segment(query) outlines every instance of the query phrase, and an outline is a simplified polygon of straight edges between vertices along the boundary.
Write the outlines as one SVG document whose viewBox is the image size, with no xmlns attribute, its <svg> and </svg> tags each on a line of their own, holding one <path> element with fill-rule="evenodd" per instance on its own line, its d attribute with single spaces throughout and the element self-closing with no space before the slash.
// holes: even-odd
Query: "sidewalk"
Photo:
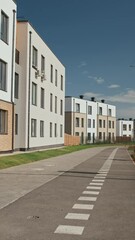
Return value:
<svg viewBox="0 0 135 240">
<path fill-rule="evenodd" d="M 48 182 L 60 175 L 65 171 L 67 171 L 78 165 L 97 154 L 106 148 L 107 147 L 99 147 L 97 148 L 93 148 L 80 151 L 52 158 L 28 164 L 26 164 L 6 169 L 0 170 L 0 209 L 1 209 L 20 198 L 21 197 L 35 189 Z"/>
</svg>

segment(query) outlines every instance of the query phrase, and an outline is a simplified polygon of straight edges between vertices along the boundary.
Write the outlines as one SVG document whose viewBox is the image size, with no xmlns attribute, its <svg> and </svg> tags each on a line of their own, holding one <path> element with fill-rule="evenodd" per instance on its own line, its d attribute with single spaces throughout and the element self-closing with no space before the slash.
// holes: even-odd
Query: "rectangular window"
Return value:
<svg viewBox="0 0 135 240">
<path fill-rule="evenodd" d="M 0 61 L 0 90 L 6 91 L 7 85 L 7 63 L 1 60 Z"/>
<path fill-rule="evenodd" d="M 54 111 L 53 110 L 53 95 L 54 94 L 50 93 L 50 112 Z"/>
<path fill-rule="evenodd" d="M 112 127 L 114 130 L 114 121 L 112 121 Z"/>
<path fill-rule="evenodd" d="M 57 137 L 57 124 L 55 122 L 55 125 L 54 136 Z"/>
<path fill-rule="evenodd" d="M 92 115 L 92 106 L 88 106 L 88 114 L 91 115 Z"/>
<path fill-rule="evenodd" d="M 15 73 L 15 78 L 14 91 L 14 96 L 17 100 L 19 97 L 19 74 Z"/>
<path fill-rule="evenodd" d="M 63 100 L 60 100 L 60 115 L 63 115 Z"/>
<path fill-rule="evenodd" d="M 53 65 L 51 63 L 50 72 L 50 80 L 53 84 Z"/>
<path fill-rule="evenodd" d="M 103 120 L 99 119 L 99 127 L 102 128 L 102 121 Z"/>
<path fill-rule="evenodd" d="M 81 121 L 81 127 L 84 127 L 84 118 L 82 118 Z"/>
<path fill-rule="evenodd" d="M 90 142 L 91 138 L 91 133 L 88 133 L 88 139 Z"/>
<path fill-rule="evenodd" d="M 75 136 L 79 136 L 79 132 L 75 132 Z"/>
<path fill-rule="evenodd" d="M 99 132 L 99 140 L 102 140 L 102 132 Z"/>
<path fill-rule="evenodd" d="M 37 131 L 37 120 L 35 119 L 31 119 L 31 137 L 36 137 Z"/>
<path fill-rule="evenodd" d="M 57 86 L 57 82 L 58 76 L 57 69 L 55 69 L 55 86 Z"/>
<path fill-rule="evenodd" d="M 99 115 L 102 115 L 102 107 L 99 107 Z"/>
<path fill-rule="evenodd" d="M 44 121 L 41 120 L 40 123 L 40 137 L 44 137 Z"/>
<path fill-rule="evenodd" d="M 106 126 L 105 121 L 105 120 L 103 120 L 103 128 L 105 128 L 105 124 Z"/>
<path fill-rule="evenodd" d="M 42 54 L 41 57 L 41 73 L 45 73 L 45 58 Z"/>
<path fill-rule="evenodd" d="M 131 124 L 129 124 L 129 131 L 131 131 Z"/>
<path fill-rule="evenodd" d="M 52 137 L 52 122 L 50 122 L 50 137 Z"/>
<path fill-rule="evenodd" d="M 123 124 L 123 130 L 126 131 L 127 129 L 127 125 L 125 124 Z"/>
<path fill-rule="evenodd" d="M 61 123 L 60 128 L 60 137 L 63 137 L 63 125 Z"/>
<path fill-rule="evenodd" d="M 33 51 L 32 62 L 32 66 L 37 69 L 38 56 L 38 52 L 36 48 L 33 46 Z"/>
<path fill-rule="evenodd" d="M 79 127 L 80 126 L 79 122 L 79 118 L 76 118 L 76 127 Z"/>
<path fill-rule="evenodd" d="M 109 121 L 109 128 L 111 128 L 111 121 Z"/>
<path fill-rule="evenodd" d="M 91 128 L 91 119 L 88 119 L 88 128 Z"/>
<path fill-rule="evenodd" d="M 112 109 L 109 109 L 108 112 L 109 116 L 112 116 Z"/>
<path fill-rule="evenodd" d="M 63 76 L 61 74 L 61 89 L 63 92 Z"/>
<path fill-rule="evenodd" d="M 93 128 L 95 128 L 95 120 L 93 118 Z"/>
<path fill-rule="evenodd" d="M 76 112 L 80 112 L 80 104 L 76 103 Z"/>
<path fill-rule="evenodd" d="M 2 40 L 7 43 L 8 43 L 8 26 L 9 22 L 8 24 L 9 20 L 9 19 L 7 15 L 2 11 L 1 14 L 1 40 Z"/>
<path fill-rule="evenodd" d="M 15 114 L 15 135 L 18 135 L 18 114 Z"/>
<path fill-rule="evenodd" d="M 16 48 L 15 55 L 15 61 L 18 65 L 20 61 L 20 53 Z"/>
<path fill-rule="evenodd" d="M 0 108 L 0 134 L 7 134 L 8 130 L 8 112 L 4 110 L 1 110 Z"/>
<path fill-rule="evenodd" d="M 37 84 L 33 83 L 32 84 L 32 105 L 35 105 L 36 107 L 37 103 Z"/>
<path fill-rule="evenodd" d="M 57 96 L 55 96 L 55 113 L 57 113 Z"/>
<path fill-rule="evenodd" d="M 41 88 L 41 108 L 44 108 L 44 90 L 45 89 Z"/>
</svg>

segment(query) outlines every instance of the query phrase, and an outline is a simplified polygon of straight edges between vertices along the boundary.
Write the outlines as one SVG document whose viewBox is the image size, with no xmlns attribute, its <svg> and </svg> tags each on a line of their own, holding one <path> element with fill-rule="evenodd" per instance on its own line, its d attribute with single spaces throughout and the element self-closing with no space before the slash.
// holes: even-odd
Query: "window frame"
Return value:
<svg viewBox="0 0 135 240">
<path fill-rule="evenodd" d="M 6 43 L 7 45 L 9 41 L 9 18 L 5 12 L 3 11 L 1 11 L 1 37 L 0 37 L 2 41 Z M 6 19 L 6 23 L 5 21 Z"/>
<path fill-rule="evenodd" d="M 6 93 L 7 89 L 7 63 L 1 59 L 0 60 L 0 90 L 5 91 Z M 4 66 L 4 70 L 3 68 Z"/>
</svg>

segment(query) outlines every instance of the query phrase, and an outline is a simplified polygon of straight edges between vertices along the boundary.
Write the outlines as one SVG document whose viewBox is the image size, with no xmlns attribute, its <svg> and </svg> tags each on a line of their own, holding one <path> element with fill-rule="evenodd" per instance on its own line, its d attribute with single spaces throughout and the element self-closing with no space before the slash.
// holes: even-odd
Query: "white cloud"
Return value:
<svg viewBox="0 0 135 240">
<path fill-rule="evenodd" d="M 82 61 L 78 67 L 81 68 L 86 66 L 87 65 L 86 61 Z"/>
<path fill-rule="evenodd" d="M 121 85 L 113 84 L 107 87 L 111 89 L 112 88 L 119 88 L 120 86 Z"/>
<path fill-rule="evenodd" d="M 95 80 L 98 84 L 102 84 L 105 80 L 101 77 L 91 76 L 89 74 L 88 78 L 91 79 Z"/>
</svg>

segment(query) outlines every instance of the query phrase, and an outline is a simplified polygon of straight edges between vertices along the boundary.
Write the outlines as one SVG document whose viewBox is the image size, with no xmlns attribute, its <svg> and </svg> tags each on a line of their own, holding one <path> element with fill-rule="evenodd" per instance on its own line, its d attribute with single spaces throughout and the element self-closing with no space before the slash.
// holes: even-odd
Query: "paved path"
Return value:
<svg viewBox="0 0 135 240">
<path fill-rule="evenodd" d="M 107 148 L 105 149 L 99 149 L 90 153 L 90 151 L 86 150 L 79 153 L 70 154 L 63 166 L 60 164 L 51 175 L 52 181 L 47 182 L 46 184 L 40 183 L 40 187 L 34 187 L 35 189 L 15 202 L 0 210 L 0 239 L 5 240 L 79 240 L 131 240 L 135 240 L 135 229 L 134 225 L 135 207 L 135 166 L 125 148 Z M 73 167 L 69 163 L 73 155 L 74 162 Z M 42 168 L 41 166 L 36 165 L 35 168 Z M 45 182 L 47 173 L 44 172 Z M 17 174 L 16 179 L 21 176 Z M 35 171 L 42 171 L 41 169 Z M 56 171 L 58 177 L 56 178 Z M 27 180 L 27 173 L 25 177 Z M 68 167 L 66 167 L 67 163 L 68 162 Z M 60 158 L 57 159 L 59 162 Z M 55 161 L 56 159 L 51 160 Z"/>
</svg>

